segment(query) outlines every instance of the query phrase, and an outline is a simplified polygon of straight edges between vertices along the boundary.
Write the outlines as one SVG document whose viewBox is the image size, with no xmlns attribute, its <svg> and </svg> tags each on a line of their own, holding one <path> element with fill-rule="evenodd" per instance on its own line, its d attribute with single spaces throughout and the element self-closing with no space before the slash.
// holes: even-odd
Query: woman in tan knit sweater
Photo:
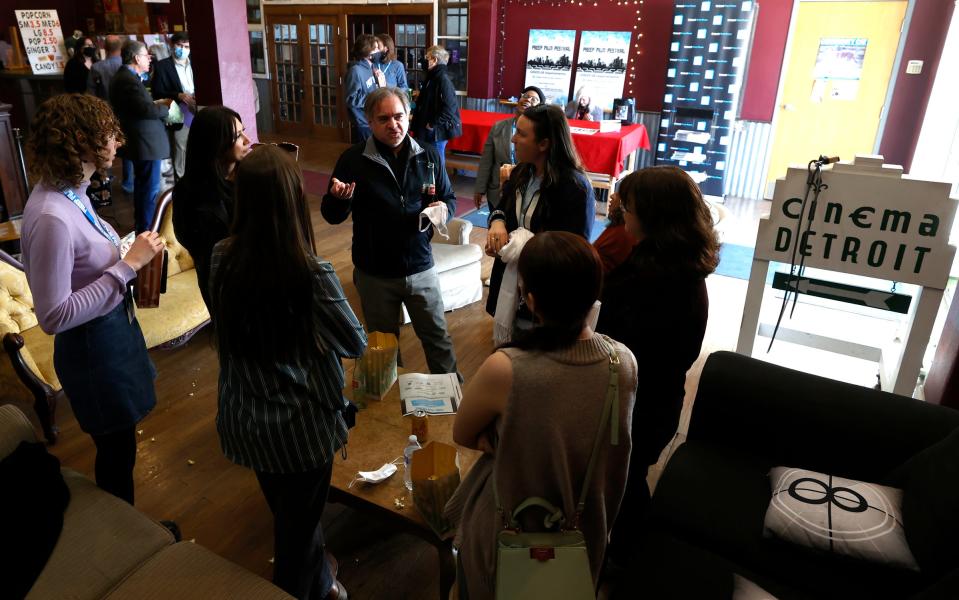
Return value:
<svg viewBox="0 0 959 600">
<path fill-rule="evenodd" d="M 615 406 L 619 444 L 611 444 L 611 427 L 605 427 L 594 472 L 587 484 L 589 491 L 580 523 L 587 545 L 594 585 L 598 579 L 609 531 L 616 517 L 625 487 L 631 443 L 630 432 L 636 385 L 636 363 L 630 351 L 621 344 L 594 333 L 585 323 L 588 312 L 599 295 L 602 284 L 602 264 L 594 249 L 580 236 L 564 232 L 545 232 L 536 236 L 524 247 L 518 266 L 524 298 L 539 323 L 529 335 L 494 353 L 484 362 L 467 388 L 454 425 L 454 439 L 459 444 L 485 452 L 463 483 L 463 509 L 456 543 L 460 551 L 460 597 L 478 600 L 493 597 L 495 581 L 495 540 L 503 521 L 494 504 L 492 480 L 495 476 L 503 512 L 510 512 L 528 497 L 539 496 L 560 507 L 569 521 L 573 517 L 605 402 L 610 375 L 610 349 L 618 355 L 618 401 Z M 524 512 L 521 521 L 525 531 L 543 531 L 543 512 L 535 509 Z"/>
</svg>

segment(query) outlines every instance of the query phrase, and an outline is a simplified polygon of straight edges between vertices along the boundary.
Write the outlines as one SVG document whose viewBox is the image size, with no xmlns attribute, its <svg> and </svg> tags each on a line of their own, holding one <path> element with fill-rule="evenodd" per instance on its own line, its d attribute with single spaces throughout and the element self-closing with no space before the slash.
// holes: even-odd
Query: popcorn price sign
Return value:
<svg viewBox="0 0 959 600">
<path fill-rule="evenodd" d="M 63 72 L 67 56 L 63 35 L 58 15 L 56 10 L 16 10 L 15 14 L 31 67 L 34 74 L 58 74 Z"/>
</svg>

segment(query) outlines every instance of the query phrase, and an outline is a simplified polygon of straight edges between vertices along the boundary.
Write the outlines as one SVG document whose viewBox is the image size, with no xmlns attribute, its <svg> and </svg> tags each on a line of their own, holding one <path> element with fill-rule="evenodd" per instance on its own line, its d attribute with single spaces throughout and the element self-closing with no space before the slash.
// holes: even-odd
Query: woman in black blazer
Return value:
<svg viewBox="0 0 959 600">
<path fill-rule="evenodd" d="M 239 113 L 222 105 L 203 108 L 193 120 L 187 143 L 187 156 L 184 175 L 177 183 L 174 189 L 172 220 L 177 238 L 190 253 L 196 266 L 198 283 L 204 301 L 210 309 L 209 286 L 210 262 L 213 246 L 229 235 L 233 215 L 234 173 L 237 163 L 247 155 L 251 148 L 251 140 L 247 137 Z"/>
<path fill-rule="evenodd" d="M 499 291 L 506 265 L 498 256 L 499 250 L 508 242 L 510 233 L 521 227 L 535 234 L 546 231 L 566 231 L 583 236 L 588 242 L 595 217 L 595 203 L 592 187 L 583 169 L 572 141 L 568 124 L 562 109 L 553 105 L 539 105 L 528 109 L 518 118 L 513 139 L 517 164 L 503 186 L 499 209 L 491 213 L 486 251 L 488 255 L 497 257 L 493 267 L 486 312 L 495 315 Z"/>
</svg>

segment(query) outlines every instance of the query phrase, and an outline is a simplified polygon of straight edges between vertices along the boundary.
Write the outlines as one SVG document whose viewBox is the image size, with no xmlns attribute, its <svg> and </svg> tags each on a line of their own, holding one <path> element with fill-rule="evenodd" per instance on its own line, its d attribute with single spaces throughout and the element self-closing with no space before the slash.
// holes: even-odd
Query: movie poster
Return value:
<svg viewBox="0 0 959 600">
<path fill-rule="evenodd" d="M 534 29 L 529 31 L 529 37 L 525 86 L 537 86 L 543 91 L 548 103 L 558 104 L 563 107 L 567 103 L 571 78 L 573 52 L 576 36 L 576 30 L 550 30 Z"/>
<path fill-rule="evenodd" d="M 15 10 L 15 16 L 33 74 L 56 74 L 63 73 L 67 55 L 64 38 L 56 10 Z"/>
<path fill-rule="evenodd" d="M 591 98 L 593 105 L 597 105 L 606 110 L 612 110 L 614 100 L 623 97 L 623 93 L 632 32 L 583 31 L 580 38 L 574 89 L 574 98 L 579 88 Z"/>
</svg>

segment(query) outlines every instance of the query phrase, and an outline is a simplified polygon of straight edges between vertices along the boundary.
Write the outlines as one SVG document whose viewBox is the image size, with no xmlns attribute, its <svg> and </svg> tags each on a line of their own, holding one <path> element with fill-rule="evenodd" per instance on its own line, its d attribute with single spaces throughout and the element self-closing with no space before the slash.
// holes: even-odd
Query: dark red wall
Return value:
<svg viewBox="0 0 959 600">
<path fill-rule="evenodd" d="M 755 30 L 741 112 L 741 119 L 767 122 L 772 120 L 791 16 L 793 0 L 760 0 L 759 5 L 758 20 Z"/>
<path fill-rule="evenodd" d="M 905 47 L 878 152 L 883 155 L 887 163 L 902 165 L 908 174 L 915 150 L 954 8 L 954 0 L 917 0 L 907 32 Z M 906 74 L 905 70 L 909 60 L 924 60 L 922 74 L 914 75 Z"/>
<path fill-rule="evenodd" d="M 638 110 L 661 111 L 672 26 L 674 0 L 645 0 L 643 4 L 625 2 L 619 6 L 600 0 L 600 7 L 588 1 L 583 5 L 554 7 L 547 4 L 507 3 L 505 28 L 500 29 L 498 4 L 507 0 L 472 0 L 471 5 L 471 62 L 468 92 L 471 97 L 488 98 L 497 96 L 497 45 L 504 38 L 503 96 L 515 95 L 522 87 L 525 79 L 525 62 L 529 29 L 622 30 L 631 30 L 636 23 L 636 9 L 640 7 L 642 20 L 637 31 L 643 34 L 640 54 L 633 57 L 640 82 L 633 86 Z M 789 0 L 762 0 L 743 104 L 743 119 L 769 121 L 772 117 L 793 1 Z M 493 29 L 482 26 L 488 14 Z"/>
</svg>

